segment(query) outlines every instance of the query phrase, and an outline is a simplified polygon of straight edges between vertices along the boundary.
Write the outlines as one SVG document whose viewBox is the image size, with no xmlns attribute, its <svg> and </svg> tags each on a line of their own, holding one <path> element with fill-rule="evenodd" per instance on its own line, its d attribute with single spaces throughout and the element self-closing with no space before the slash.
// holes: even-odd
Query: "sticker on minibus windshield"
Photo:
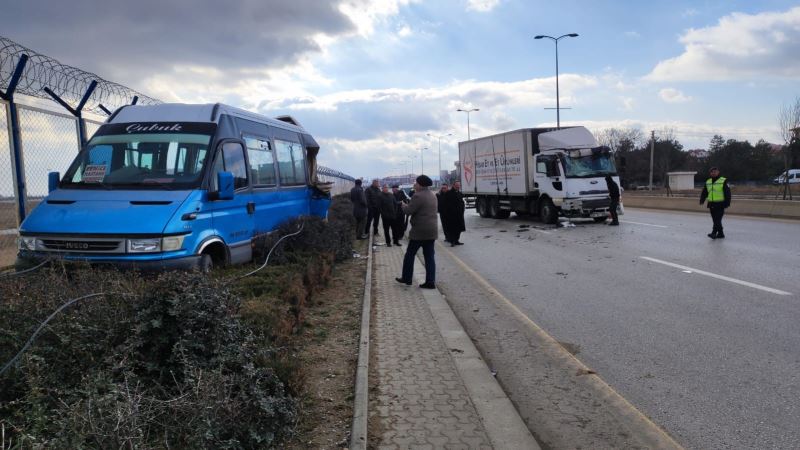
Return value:
<svg viewBox="0 0 800 450">
<path fill-rule="evenodd" d="M 102 182 L 105 176 L 106 172 L 106 165 L 87 165 L 84 170 L 82 178 L 82 182 L 93 183 L 98 183 Z"/>
</svg>

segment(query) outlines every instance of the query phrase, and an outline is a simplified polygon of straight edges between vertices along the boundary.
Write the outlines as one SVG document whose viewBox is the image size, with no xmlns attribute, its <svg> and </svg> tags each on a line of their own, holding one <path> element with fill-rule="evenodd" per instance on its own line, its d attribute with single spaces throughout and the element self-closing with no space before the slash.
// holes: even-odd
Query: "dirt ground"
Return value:
<svg viewBox="0 0 800 450">
<path fill-rule="evenodd" d="M 361 313 L 367 259 L 363 257 L 336 264 L 330 284 L 321 292 L 315 295 L 311 304 L 305 314 L 305 324 L 298 336 L 296 349 L 300 364 L 300 373 L 304 379 L 299 408 L 299 419 L 295 436 L 285 447 L 291 449 L 336 449 L 349 447 L 353 407 L 354 383 L 357 364 Z M 356 241 L 355 250 L 365 256 L 367 248 L 365 241 Z"/>
</svg>

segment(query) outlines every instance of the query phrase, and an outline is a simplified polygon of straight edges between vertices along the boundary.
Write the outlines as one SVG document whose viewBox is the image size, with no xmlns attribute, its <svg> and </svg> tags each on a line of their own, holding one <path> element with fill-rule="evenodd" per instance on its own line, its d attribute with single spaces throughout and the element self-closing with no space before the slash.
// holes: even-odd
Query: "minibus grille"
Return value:
<svg viewBox="0 0 800 450">
<path fill-rule="evenodd" d="M 96 253 L 123 253 L 125 249 L 123 239 L 42 239 L 41 243 L 44 250 L 48 251 L 67 252 Z"/>
</svg>

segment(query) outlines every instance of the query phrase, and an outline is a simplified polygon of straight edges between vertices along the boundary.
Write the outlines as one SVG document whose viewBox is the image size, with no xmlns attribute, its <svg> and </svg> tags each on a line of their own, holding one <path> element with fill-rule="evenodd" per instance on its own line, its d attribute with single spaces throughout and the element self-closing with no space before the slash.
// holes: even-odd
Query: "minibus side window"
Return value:
<svg viewBox="0 0 800 450">
<path fill-rule="evenodd" d="M 298 185 L 305 184 L 305 175 L 303 167 L 304 162 L 300 161 L 300 169 L 296 170 L 296 166 L 293 160 L 293 155 L 299 152 L 302 156 L 302 148 L 299 143 L 292 142 L 276 139 L 275 142 L 279 171 L 281 185 Z"/>
<path fill-rule="evenodd" d="M 263 138 L 249 137 L 245 136 L 244 138 L 247 148 L 251 177 L 253 184 L 259 186 L 274 186 L 276 183 L 274 155 L 268 139 Z"/>
</svg>

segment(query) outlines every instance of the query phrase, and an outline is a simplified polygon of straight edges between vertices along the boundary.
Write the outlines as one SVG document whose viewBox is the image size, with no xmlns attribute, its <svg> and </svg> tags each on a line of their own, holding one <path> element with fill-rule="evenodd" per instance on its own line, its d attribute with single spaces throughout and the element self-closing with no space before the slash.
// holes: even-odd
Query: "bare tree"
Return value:
<svg viewBox="0 0 800 450">
<path fill-rule="evenodd" d="M 783 190 L 783 199 L 792 199 L 788 176 L 789 164 L 791 157 L 791 146 L 792 140 L 797 138 L 800 133 L 800 96 L 796 96 L 794 100 L 783 105 L 779 111 L 778 120 L 779 131 L 781 136 L 784 141 L 783 150 L 785 174 Z"/>
</svg>

